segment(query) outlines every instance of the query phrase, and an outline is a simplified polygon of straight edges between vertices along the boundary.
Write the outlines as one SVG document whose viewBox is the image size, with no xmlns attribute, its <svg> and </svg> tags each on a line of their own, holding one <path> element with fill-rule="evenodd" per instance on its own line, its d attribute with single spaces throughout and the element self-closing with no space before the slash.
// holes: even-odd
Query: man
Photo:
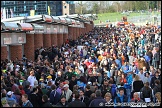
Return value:
<svg viewBox="0 0 162 108">
<path fill-rule="evenodd" d="M 88 97 L 89 99 L 92 93 L 93 93 L 90 89 L 90 85 L 87 85 L 85 89 L 85 91 L 84 95 Z"/>
<path fill-rule="evenodd" d="M 75 93 L 75 100 L 69 103 L 68 106 L 69 107 L 86 107 L 86 104 L 84 102 L 80 101 L 80 97 L 79 93 Z"/>
<path fill-rule="evenodd" d="M 84 95 L 84 91 L 82 90 L 79 91 L 80 96 L 80 100 L 85 103 L 88 108 L 88 104 L 89 98 L 88 97 Z"/>
<path fill-rule="evenodd" d="M 145 73 L 145 77 L 143 81 L 145 81 L 143 83 L 149 82 L 150 84 L 151 80 L 150 74 L 151 73 L 147 72 Z"/>
<path fill-rule="evenodd" d="M 159 72 L 157 72 L 159 71 L 155 72 L 155 76 L 151 78 L 151 82 L 150 85 L 153 90 L 153 87 L 154 89 L 155 83 L 154 84 L 155 80 L 158 80 L 156 79 L 160 80 L 161 83 L 161 77 L 159 76 Z"/>
<path fill-rule="evenodd" d="M 43 106 L 41 107 L 52 107 L 52 105 L 48 100 L 48 96 L 47 95 L 43 95 L 42 98 Z"/>
<path fill-rule="evenodd" d="M 124 89 L 120 88 L 119 91 L 119 92 L 115 98 L 114 103 L 117 104 L 118 108 L 119 106 L 117 103 L 122 103 L 126 102 L 124 103 L 128 102 L 128 98 L 125 94 L 124 96 Z M 121 107 L 122 106 L 120 106 L 120 107 Z"/>
<path fill-rule="evenodd" d="M 28 78 L 29 83 L 30 81 L 30 86 L 33 87 L 34 87 L 34 82 L 36 81 L 36 77 L 34 75 L 34 71 L 30 71 L 30 76 Z"/>
<path fill-rule="evenodd" d="M 57 107 L 66 107 L 68 104 L 67 100 L 66 102 L 66 97 L 65 96 L 61 96 L 61 101 L 56 104 Z"/>
<path fill-rule="evenodd" d="M 64 90 L 62 94 L 63 95 L 66 97 L 66 101 L 68 101 L 72 94 L 72 92 L 69 88 L 69 86 L 70 85 L 66 84 L 63 86 Z"/>
<path fill-rule="evenodd" d="M 64 83 L 65 82 L 61 81 L 59 83 L 59 87 L 57 88 L 57 92 L 61 94 L 59 95 L 61 95 L 63 89 Z"/>
<path fill-rule="evenodd" d="M 105 107 L 106 100 L 104 99 L 102 99 L 104 98 L 100 96 L 102 95 L 100 90 L 96 90 L 95 95 L 96 93 L 96 98 L 93 100 L 91 102 L 89 106 L 90 107 Z"/>
<path fill-rule="evenodd" d="M 60 98 L 60 94 L 56 91 L 56 86 L 55 85 L 51 85 L 51 90 L 52 90 L 50 94 L 50 103 L 53 105 L 55 105 L 59 102 Z"/>
<path fill-rule="evenodd" d="M 22 85 L 24 89 L 26 86 L 26 85 L 30 85 L 30 83 L 27 79 L 27 77 L 23 76 L 21 76 L 21 78 L 23 81 Z"/>
<path fill-rule="evenodd" d="M 28 100 L 28 96 L 29 95 L 26 94 L 22 95 L 22 103 L 23 101 L 22 107 L 33 107 L 32 103 Z"/>
<path fill-rule="evenodd" d="M 138 75 L 143 82 L 144 82 L 145 76 L 143 72 L 143 69 L 141 68 L 139 73 L 138 74 Z"/>
<path fill-rule="evenodd" d="M 13 98 L 12 97 L 13 93 L 14 92 L 10 91 L 8 92 L 7 93 L 7 98 L 6 99 L 10 107 L 13 107 L 14 104 L 16 104 L 16 100 Z"/>
<path fill-rule="evenodd" d="M 69 83 L 69 88 L 72 92 L 73 90 L 73 86 L 77 84 L 77 80 L 75 75 L 73 75 L 72 78 Z"/>
</svg>

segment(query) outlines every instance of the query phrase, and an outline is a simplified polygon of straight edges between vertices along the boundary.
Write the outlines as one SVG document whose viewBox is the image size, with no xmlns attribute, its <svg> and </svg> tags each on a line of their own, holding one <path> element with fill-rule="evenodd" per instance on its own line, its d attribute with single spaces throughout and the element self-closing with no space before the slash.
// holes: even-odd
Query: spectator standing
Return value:
<svg viewBox="0 0 162 108">
<path fill-rule="evenodd" d="M 42 107 L 52 107 L 52 104 L 49 102 L 48 97 L 47 95 L 43 95 L 42 97 L 42 101 L 43 103 Z"/>
<path fill-rule="evenodd" d="M 143 87 L 144 85 L 142 81 L 142 79 L 141 81 L 138 75 L 135 76 L 135 81 L 133 83 L 133 92 L 140 92 L 140 91 Z"/>
<path fill-rule="evenodd" d="M 22 95 L 22 103 L 23 101 L 22 107 L 33 107 L 32 103 L 28 100 L 28 96 L 29 95 L 26 94 Z"/>
<path fill-rule="evenodd" d="M 93 100 L 91 102 L 89 106 L 90 107 L 104 107 L 106 102 L 106 100 L 100 96 L 102 95 L 100 90 L 96 90 L 95 95 L 96 93 L 96 98 Z"/>
<path fill-rule="evenodd" d="M 84 102 L 80 101 L 80 97 L 79 93 L 76 93 L 75 96 L 75 100 L 74 101 L 69 103 L 68 106 L 69 107 L 86 107 L 86 104 Z"/>
<path fill-rule="evenodd" d="M 155 84 L 156 83 L 154 83 L 156 79 L 160 80 L 161 82 L 161 77 L 159 76 L 159 72 L 155 72 L 155 76 L 151 78 L 151 84 L 150 85 L 152 89 L 154 88 Z"/>
<path fill-rule="evenodd" d="M 114 101 L 115 104 L 119 103 L 128 102 L 128 98 L 125 94 L 124 96 L 124 89 L 120 88 L 119 91 L 119 92 L 115 98 Z M 118 105 L 118 107 L 119 107 L 119 106 Z M 121 107 L 121 106 L 120 105 L 120 107 Z"/>
<path fill-rule="evenodd" d="M 69 86 L 70 85 L 66 84 L 63 86 L 64 90 L 62 93 L 62 96 L 63 94 L 66 98 L 66 100 L 67 102 L 70 98 L 72 94 L 72 92 L 69 88 Z"/>
<path fill-rule="evenodd" d="M 16 101 L 13 97 L 12 99 L 13 92 L 12 91 L 8 91 L 7 94 L 7 98 L 6 99 L 10 107 L 13 107 L 14 104 L 16 104 Z"/>
<path fill-rule="evenodd" d="M 34 71 L 30 71 L 30 76 L 28 78 L 29 83 L 30 81 L 30 86 L 33 87 L 34 87 L 34 82 L 36 81 L 36 77 L 34 75 Z"/>
<path fill-rule="evenodd" d="M 61 98 L 60 102 L 59 102 L 55 105 L 58 107 L 67 107 L 68 103 L 66 100 L 66 97 L 65 96 L 61 96 Z"/>
<path fill-rule="evenodd" d="M 37 88 L 33 88 L 33 92 L 34 93 L 30 94 L 30 99 L 29 99 L 33 106 L 34 107 L 41 107 L 39 105 L 41 104 L 37 102 L 39 102 L 38 99 L 39 101 L 38 97 L 39 99 L 37 92 L 38 94 L 38 89 Z"/>
<path fill-rule="evenodd" d="M 51 85 L 51 88 L 52 92 L 51 90 L 50 95 L 49 99 L 50 97 L 50 102 L 52 105 L 56 105 L 60 100 L 61 95 L 57 92 L 56 87 L 55 85 Z"/>
</svg>

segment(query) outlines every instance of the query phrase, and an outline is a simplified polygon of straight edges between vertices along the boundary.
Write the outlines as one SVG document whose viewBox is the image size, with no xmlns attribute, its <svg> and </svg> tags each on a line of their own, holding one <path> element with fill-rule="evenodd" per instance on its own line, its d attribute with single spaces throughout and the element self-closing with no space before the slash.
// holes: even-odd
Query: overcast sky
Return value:
<svg viewBox="0 0 162 108">
<path fill-rule="evenodd" d="M 115 1 L 109 1 L 110 5 L 111 4 Z M 74 3 L 80 2 L 78 1 L 74 1 Z M 82 1 L 82 3 L 86 2 L 88 1 Z M 91 2 L 93 2 L 92 0 Z"/>
</svg>

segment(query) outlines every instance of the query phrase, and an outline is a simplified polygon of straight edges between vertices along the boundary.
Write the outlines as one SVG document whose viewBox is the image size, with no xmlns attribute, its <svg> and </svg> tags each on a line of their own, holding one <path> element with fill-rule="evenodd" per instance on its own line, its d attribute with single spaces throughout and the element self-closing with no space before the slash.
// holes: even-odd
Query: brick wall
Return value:
<svg viewBox="0 0 162 108">
<path fill-rule="evenodd" d="M 57 38 L 57 34 L 51 34 L 51 47 L 53 45 L 57 46 L 58 45 Z"/>
<path fill-rule="evenodd" d="M 39 48 L 43 47 L 43 34 L 35 34 L 34 37 L 34 49 L 37 50 L 35 49 Z"/>
<path fill-rule="evenodd" d="M 24 44 L 24 54 L 26 55 L 27 59 L 32 60 L 34 60 L 34 50 L 35 52 L 34 47 L 34 34 L 26 34 L 26 44 Z"/>
<path fill-rule="evenodd" d="M 7 46 L 1 46 L 1 60 L 3 60 L 7 59 Z"/>
<path fill-rule="evenodd" d="M 51 47 L 51 34 L 43 34 L 43 47 L 47 48 L 50 47 Z"/>
<path fill-rule="evenodd" d="M 58 46 L 61 46 L 63 43 L 63 34 L 57 34 L 57 38 Z"/>
<path fill-rule="evenodd" d="M 77 30 L 76 32 L 76 27 L 73 27 L 73 39 L 76 40 L 77 38 L 77 33 L 76 35 Z"/>
<path fill-rule="evenodd" d="M 73 27 L 68 27 L 68 34 L 71 40 L 72 38 L 73 40 Z"/>
<path fill-rule="evenodd" d="M 16 58 L 17 56 L 20 61 L 22 58 L 22 45 L 12 45 L 11 44 L 10 49 L 11 60 L 15 60 Z"/>
<path fill-rule="evenodd" d="M 63 43 L 67 41 L 66 40 L 68 39 L 68 34 L 63 34 Z"/>
</svg>

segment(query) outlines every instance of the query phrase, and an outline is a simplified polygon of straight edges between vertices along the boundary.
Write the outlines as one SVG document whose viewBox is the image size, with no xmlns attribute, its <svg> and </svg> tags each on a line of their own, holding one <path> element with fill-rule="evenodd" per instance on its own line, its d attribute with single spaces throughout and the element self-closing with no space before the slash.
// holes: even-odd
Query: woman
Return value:
<svg viewBox="0 0 162 108">
<path fill-rule="evenodd" d="M 161 105 L 161 92 L 157 92 L 155 95 L 156 101 L 156 103 L 160 103 Z"/>
<path fill-rule="evenodd" d="M 126 74 L 124 73 L 121 74 L 121 80 L 119 81 L 125 83 L 123 84 L 127 83 L 126 76 Z"/>
<path fill-rule="evenodd" d="M 116 80 L 116 84 L 119 85 L 120 85 L 121 75 L 121 71 L 118 71 L 118 74 Z"/>
<path fill-rule="evenodd" d="M 113 102 L 112 98 L 111 93 L 107 92 L 104 97 L 105 101 L 106 99 L 107 104 L 111 104 Z"/>
<path fill-rule="evenodd" d="M 141 81 L 138 75 L 137 76 L 136 74 L 135 79 L 133 83 L 133 92 L 138 92 L 142 89 L 144 85 L 142 81 L 142 79 Z"/>
<path fill-rule="evenodd" d="M 75 90 L 75 92 L 74 90 L 69 100 L 68 101 L 69 103 L 75 100 L 75 94 L 79 92 Z"/>
</svg>

